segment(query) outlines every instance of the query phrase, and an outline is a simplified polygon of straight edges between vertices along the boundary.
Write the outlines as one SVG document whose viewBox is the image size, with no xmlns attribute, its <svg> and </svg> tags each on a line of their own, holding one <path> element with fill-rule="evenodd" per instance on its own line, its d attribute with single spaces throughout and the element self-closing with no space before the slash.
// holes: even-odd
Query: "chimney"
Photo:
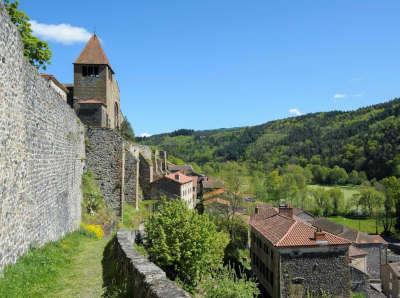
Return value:
<svg viewBox="0 0 400 298">
<path fill-rule="evenodd" d="M 255 214 L 258 214 L 259 213 L 258 206 L 256 206 L 255 209 Z"/>
<path fill-rule="evenodd" d="M 314 232 L 314 239 L 318 245 L 328 245 L 328 242 L 325 238 L 325 232 L 323 232 L 320 228 L 316 228 L 318 229 Z"/>
<path fill-rule="evenodd" d="M 175 174 L 175 179 L 179 181 L 180 179 L 179 178 L 179 174 Z"/>
<path fill-rule="evenodd" d="M 280 214 L 287 217 L 292 218 L 293 218 L 293 208 L 287 204 L 281 204 L 279 207 L 279 214 Z"/>
</svg>

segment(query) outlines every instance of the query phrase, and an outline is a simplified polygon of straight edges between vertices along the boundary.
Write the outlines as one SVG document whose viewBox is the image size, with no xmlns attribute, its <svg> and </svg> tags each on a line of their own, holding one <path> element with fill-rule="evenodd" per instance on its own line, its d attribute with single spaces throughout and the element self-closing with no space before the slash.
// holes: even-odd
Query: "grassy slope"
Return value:
<svg viewBox="0 0 400 298">
<path fill-rule="evenodd" d="M 68 235 L 63 239 L 54 243 L 50 243 L 41 248 L 33 250 L 20 259 L 16 264 L 7 268 L 4 273 L 4 277 L 0 281 L 0 297 L 100 297 L 102 289 L 102 271 L 101 264 L 102 252 L 107 240 L 97 240 L 87 237 L 76 232 Z"/>
</svg>

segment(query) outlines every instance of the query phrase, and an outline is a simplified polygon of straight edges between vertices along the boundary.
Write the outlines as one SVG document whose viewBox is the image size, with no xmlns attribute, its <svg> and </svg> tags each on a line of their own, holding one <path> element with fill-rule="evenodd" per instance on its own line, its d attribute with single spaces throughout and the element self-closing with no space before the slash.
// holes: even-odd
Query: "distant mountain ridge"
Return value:
<svg viewBox="0 0 400 298">
<path fill-rule="evenodd" d="M 290 163 L 296 163 L 304 166 L 309 163 L 316 163 L 331 167 L 338 164 L 349 172 L 352 170 L 365 171 L 369 177 L 378 179 L 391 175 L 400 175 L 400 98 L 396 99 L 383 103 L 361 108 L 354 111 L 344 111 L 321 112 L 271 121 L 260 125 L 244 127 L 198 131 L 183 129 L 170 133 L 155 135 L 148 138 L 139 138 L 140 142 L 150 145 L 155 145 L 188 162 L 195 162 L 201 165 L 211 162 L 222 162 L 232 160 L 252 163 L 260 165 L 263 169 L 268 170 Z"/>
</svg>

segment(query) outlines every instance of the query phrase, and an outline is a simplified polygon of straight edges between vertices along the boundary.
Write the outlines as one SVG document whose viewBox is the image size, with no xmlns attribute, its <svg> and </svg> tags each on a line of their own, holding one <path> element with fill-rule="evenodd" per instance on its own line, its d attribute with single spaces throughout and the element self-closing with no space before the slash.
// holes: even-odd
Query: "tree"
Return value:
<svg viewBox="0 0 400 298">
<path fill-rule="evenodd" d="M 205 277 L 200 284 L 199 297 L 212 298 L 228 297 L 231 298 L 251 298 L 256 297 L 260 294 L 256 284 L 253 280 L 247 279 L 246 277 L 238 278 L 234 270 L 227 268 L 223 268 Z"/>
<path fill-rule="evenodd" d="M 228 221 L 234 218 L 237 212 L 241 206 L 243 202 L 243 196 L 242 198 L 243 191 L 244 181 L 243 183 L 244 170 L 238 163 L 234 162 L 229 162 L 223 166 L 222 174 L 224 181 L 225 191 L 222 197 L 228 201 L 229 201 L 229 207 L 228 205 L 226 216 Z"/>
<path fill-rule="evenodd" d="M 132 127 L 129 121 L 125 116 L 124 118 L 121 125 L 120 132 L 121 136 L 127 140 L 134 142 L 135 140 L 135 135 Z"/>
<path fill-rule="evenodd" d="M 169 278 L 173 280 L 178 279 L 183 282 L 184 286 L 188 291 L 193 292 L 201 278 L 209 273 L 221 268 L 225 248 L 228 243 L 228 236 L 224 233 L 218 232 L 214 223 L 205 215 L 199 215 L 194 211 L 188 210 L 184 202 L 180 200 L 163 200 L 158 210 L 146 221 L 145 226 L 146 231 L 145 246 L 149 254 L 150 259 L 164 270 Z"/>
<path fill-rule="evenodd" d="M 348 179 L 348 175 L 346 171 L 338 166 L 334 166 L 333 168 L 329 170 L 327 179 L 329 183 L 334 185 L 339 184 L 337 185 L 342 185 L 346 184 Z"/>
<path fill-rule="evenodd" d="M 337 215 L 341 213 L 344 207 L 344 194 L 342 190 L 338 188 L 334 188 L 329 190 L 328 191 L 328 195 L 330 198 L 332 206 L 332 211 L 333 215 Z"/>
<path fill-rule="evenodd" d="M 310 170 L 297 165 L 289 164 L 284 169 L 284 181 L 285 187 L 289 187 L 289 195 L 296 199 L 297 204 L 300 208 L 304 209 L 304 205 L 307 194 L 307 186 L 311 181 L 312 174 Z M 294 182 L 294 186 L 289 184 Z M 291 178 L 285 177 L 290 176 Z"/>
<path fill-rule="evenodd" d="M 24 47 L 24 56 L 28 58 L 29 63 L 40 69 L 40 68 L 45 69 L 48 64 L 50 64 L 50 61 L 52 54 L 47 42 L 44 41 L 32 35 L 32 31 L 29 17 L 23 12 L 18 9 L 19 1 L 5 0 L 5 6 L 12 22 L 15 24 L 17 28 L 20 33 L 21 37 Z"/>
<path fill-rule="evenodd" d="M 380 192 L 373 187 L 369 186 L 363 186 L 360 192 L 360 194 L 358 198 L 359 204 L 360 205 L 362 206 L 364 210 L 366 210 L 369 215 L 370 216 L 375 218 L 375 222 L 376 234 L 378 234 L 378 228 L 379 214 L 383 204 L 385 200 L 385 196 Z"/>
<path fill-rule="evenodd" d="M 313 179 L 314 183 L 319 184 L 324 184 L 327 182 L 327 178 L 329 173 L 329 168 L 323 166 L 317 165 L 312 165 L 311 168 L 312 176 L 313 174 Z"/>
<path fill-rule="evenodd" d="M 395 226 L 396 230 L 400 230 L 400 179 L 393 176 L 385 178 L 381 181 L 381 182 L 384 188 L 387 203 L 388 207 L 392 206 L 393 207 L 394 205 L 396 212 L 396 222 Z"/>
<path fill-rule="evenodd" d="M 282 176 L 280 175 L 278 170 L 273 170 L 266 176 L 265 183 L 266 191 L 267 189 L 268 199 L 271 201 L 278 202 L 282 199 L 285 199 L 281 196 L 283 195 L 283 191 L 284 181 Z"/>
<path fill-rule="evenodd" d="M 327 216 L 331 213 L 332 209 L 332 203 L 330 199 L 329 193 L 321 187 L 311 190 L 311 194 L 314 199 L 315 207 L 315 213 L 319 215 L 320 216 Z"/>
<path fill-rule="evenodd" d="M 356 170 L 352 170 L 349 175 L 348 181 L 350 184 L 357 185 L 361 184 L 363 182 L 359 175 L 359 174 Z"/>
</svg>

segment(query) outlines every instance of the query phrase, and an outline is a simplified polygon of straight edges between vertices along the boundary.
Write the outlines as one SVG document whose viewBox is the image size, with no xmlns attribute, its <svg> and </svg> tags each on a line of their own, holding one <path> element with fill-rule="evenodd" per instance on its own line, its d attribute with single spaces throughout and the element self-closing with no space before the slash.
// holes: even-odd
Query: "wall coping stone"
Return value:
<svg viewBox="0 0 400 298">
<path fill-rule="evenodd" d="M 121 248 L 125 255 L 129 260 L 137 274 L 141 277 L 144 284 L 147 289 L 148 293 L 146 297 L 173 298 L 186 298 L 191 297 L 188 293 L 179 287 L 172 281 L 167 278 L 165 272 L 160 268 L 135 251 L 133 246 L 136 234 L 135 231 L 122 229 L 117 232 L 117 240 Z"/>
</svg>

